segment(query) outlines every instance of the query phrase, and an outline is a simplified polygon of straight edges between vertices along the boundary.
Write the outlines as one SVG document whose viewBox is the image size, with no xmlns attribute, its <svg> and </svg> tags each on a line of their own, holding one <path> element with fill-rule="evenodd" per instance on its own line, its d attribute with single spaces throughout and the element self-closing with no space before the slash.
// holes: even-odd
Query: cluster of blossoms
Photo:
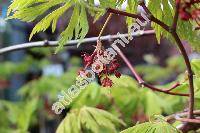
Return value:
<svg viewBox="0 0 200 133">
<path fill-rule="evenodd" d="M 187 21 L 191 19 L 196 21 L 198 23 L 200 20 L 200 10 L 197 6 L 196 4 L 200 3 L 200 0 L 176 0 L 176 4 L 179 4 L 180 6 L 179 10 L 180 18 L 183 20 Z"/>
<path fill-rule="evenodd" d="M 110 48 L 104 49 L 100 41 L 97 41 L 97 43 L 96 47 L 94 51 L 91 55 L 86 53 L 85 53 L 82 55 L 84 60 L 84 66 L 85 66 L 84 70 L 80 71 L 79 74 L 82 77 L 89 77 L 89 75 L 85 75 L 85 72 L 86 70 L 91 68 L 93 72 L 95 72 L 99 76 L 101 83 L 102 86 L 107 87 L 111 87 L 113 84 L 112 80 L 108 77 L 113 74 L 118 78 L 120 78 L 121 74 L 118 70 L 119 66 L 120 66 L 116 59 L 117 51 L 119 54 L 120 50 L 119 47 L 116 45 L 118 44 L 123 47 L 125 47 L 133 38 L 132 36 L 128 39 L 123 36 L 119 33 L 116 34 L 119 35 L 119 39 L 116 40 L 112 43 Z M 136 23 L 134 23 L 131 27 L 131 33 L 136 34 L 138 34 L 138 31 L 142 30 L 142 27 L 146 26 L 149 21 L 150 23 L 150 21 L 146 15 L 142 13 L 141 12 L 141 17 L 146 21 L 141 21 L 140 19 L 136 19 Z"/>
<path fill-rule="evenodd" d="M 103 57 L 105 56 L 106 52 L 103 47 L 101 43 L 102 42 L 98 42 L 96 48 L 92 54 L 90 55 L 86 53 L 83 54 L 84 66 L 84 70 L 82 70 L 82 72 L 88 68 L 89 67 L 90 67 L 97 73 L 99 78 L 100 78 L 101 84 L 104 87 L 111 87 L 113 84 L 112 80 L 108 76 L 113 74 L 118 78 L 120 78 L 121 74 L 118 70 L 118 69 L 120 65 L 117 61 L 116 59 L 108 60 L 107 60 L 104 58 Z M 104 60 L 103 61 L 103 62 L 100 61 Z"/>
</svg>

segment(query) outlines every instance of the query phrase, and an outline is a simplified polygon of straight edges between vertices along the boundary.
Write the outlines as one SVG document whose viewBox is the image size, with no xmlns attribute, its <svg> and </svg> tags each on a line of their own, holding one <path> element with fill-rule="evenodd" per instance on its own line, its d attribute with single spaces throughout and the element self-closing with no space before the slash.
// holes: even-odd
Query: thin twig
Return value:
<svg viewBox="0 0 200 133">
<path fill-rule="evenodd" d="M 192 123 L 200 124 L 200 119 L 196 119 L 182 118 L 176 118 L 177 121 L 185 122 Z"/>
<path fill-rule="evenodd" d="M 139 75 L 131 64 L 129 60 L 127 58 L 123 53 L 122 51 L 117 51 L 119 55 L 124 61 L 131 71 L 135 77 L 137 81 L 138 81 L 140 85 L 144 85 L 143 86 L 148 88 L 154 91 L 166 93 L 165 94 L 180 96 L 189 96 L 189 94 L 178 93 L 169 91 L 169 89 L 160 88 L 154 87 L 155 86 L 149 84 L 145 82 L 144 81 Z M 175 86 L 178 87 L 178 83 L 177 83 L 171 87 L 175 89 Z"/>
<path fill-rule="evenodd" d="M 122 11 L 116 9 L 110 8 L 108 8 L 107 11 L 108 12 L 120 15 L 125 16 L 127 16 L 133 18 L 137 18 L 141 20 L 145 20 L 141 15 L 133 14 Z"/>
<path fill-rule="evenodd" d="M 168 92 L 173 90 L 177 88 L 177 87 L 181 85 L 178 81 L 176 84 L 175 84 L 170 88 L 165 91 L 169 91 Z"/>
<path fill-rule="evenodd" d="M 179 14 L 180 2 L 178 2 L 177 4 L 176 2 L 175 8 L 176 6 L 174 18 L 173 20 L 172 29 L 176 30 L 177 28 L 177 26 Z"/>
</svg>

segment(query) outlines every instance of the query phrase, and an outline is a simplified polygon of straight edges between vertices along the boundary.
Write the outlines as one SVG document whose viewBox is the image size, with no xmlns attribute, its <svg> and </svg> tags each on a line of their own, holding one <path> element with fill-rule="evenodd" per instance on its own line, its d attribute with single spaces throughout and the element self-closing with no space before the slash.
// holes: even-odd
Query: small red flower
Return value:
<svg viewBox="0 0 200 133">
<path fill-rule="evenodd" d="M 181 8 L 179 11 L 180 15 L 180 17 L 182 20 L 189 21 L 187 20 L 191 19 L 192 16 L 191 15 L 188 11 L 187 12 L 185 8 Z"/>
<path fill-rule="evenodd" d="M 107 77 L 113 74 L 118 78 L 120 78 L 121 74 L 116 70 L 118 69 L 120 65 L 115 58 L 113 61 L 109 62 L 109 64 L 103 64 L 103 70 L 102 71 L 98 73 L 98 75 L 101 81 L 102 86 L 107 87 L 111 87 L 113 83 L 111 79 L 110 79 Z M 82 55 L 83 57 L 85 69 L 89 67 L 93 67 L 93 63 L 97 63 L 95 62 L 98 61 L 99 57 L 99 55 L 103 55 L 105 51 L 105 50 L 101 44 L 102 43 L 98 42 L 96 48 L 92 54 L 90 55 L 86 53 L 85 53 Z M 85 76 L 84 74 L 84 70 L 83 70 L 79 72 L 79 75 Z M 97 64 L 95 68 L 98 70 L 101 66 Z M 100 59 L 99 61 L 101 62 Z M 107 78 L 102 78 L 105 77 Z"/>
<path fill-rule="evenodd" d="M 105 77 L 101 82 L 102 86 L 105 87 L 112 87 L 113 84 L 112 80 L 107 77 Z"/>
<path fill-rule="evenodd" d="M 176 4 L 180 4 L 180 1 L 182 0 L 176 0 Z"/>
<path fill-rule="evenodd" d="M 196 4 L 200 3 L 199 2 L 198 0 L 191 0 L 187 1 L 181 0 L 176 0 L 176 4 L 179 4 L 180 6 L 179 11 L 179 15 L 181 19 L 185 21 L 189 21 L 191 19 L 196 21 L 197 20 L 200 18 L 200 9 L 197 9 L 195 5 Z"/>
<path fill-rule="evenodd" d="M 96 56 L 96 52 L 95 52 L 91 55 L 90 55 L 86 53 L 81 56 L 83 56 L 84 64 L 86 67 L 90 66 L 94 61 L 94 57 Z"/>
<path fill-rule="evenodd" d="M 197 19 L 200 18 L 200 9 L 196 9 L 198 10 L 193 10 L 192 13 L 192 17 L 193 19 Z"/>
<path fill-rule="evenodd" d="M 110 63 L 109 72 L 110 73 L 114 73 L 114 71 L 118 69 L 120 65 L 118 65 L 120 64 L 115 61 L 114 61 Z"/>
<path fill-rule="evenodd" d="M 114 72 L 116 77 L 119 78 L 121 77 L 121 73 L 117 71 Z"/>
</svg>

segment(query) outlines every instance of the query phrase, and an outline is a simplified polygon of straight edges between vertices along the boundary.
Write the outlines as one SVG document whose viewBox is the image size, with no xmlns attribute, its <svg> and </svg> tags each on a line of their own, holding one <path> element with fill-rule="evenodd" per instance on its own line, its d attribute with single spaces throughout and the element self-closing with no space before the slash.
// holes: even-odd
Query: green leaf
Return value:
<svg viewBox="0 0 200 133">
<path fill-rule="evenodd" d="M 80 24 L 80 31 L 79 29 L 80 34 L 79 34 L 78 38 L 80 38 L 79 42 L 77 46 L 79 46 L 81 42 L 84 38 L 88 32 L 89 30 L 89 26 L 87 18 L 86 10 L 84 6 L 81 6 L 81 10 L 79 24 L 80 22 L 79 26 Z"/>
<path fill-rule="evenodd" d="M 15 13 L 11 16 L 7 18 L 10 19 L 19 19 L 26 22 L 31 22 L 35 20 L 35 19 L 49 10 L 49 8 L 53 7 L 59 4 L 62 4 L 60 3 L 64 1 L 62 0 L 54 1 L 50 0 L 52 1 L 47 1 L 38 5 L 39 6 L 28 6 L 14 12 Z"/>
<path fill-rule="evenodd" d="M 78 124 L 78 118 L 75 112 L 73 113 L 68 113 L 67 115 L 62 121 L 56 131 L 56 133 L 80 133 L 81 130 Z"/>
<path fill-rule="evenodd" d="M 126 9 L 127 12 L 132 13 L 137 13 L 138 2 L 134 0 L 129 0 L 127 1 L 128 5 Z M 127 22 L 129 37 L 131 33 L 131 27 L 135 19 L 128 17 L 126 19 L 126 24 Z"/>
<path fill-rule="evenodd" d="M 168 123 L 163 121 L 155 121 L 153 122 L 148 122 L 136 125 L 136 126 L 129 128 L 119 133 L 148 133 L 146 132 L 151 133 L 182 133 L 176 129 L 176 128 L 172 126 Z"/>
<path fill-rule="evenodd" d="M 200 59 L 193 59 L 191 62 L 192 68 L 194 72 L 197 77 L 200 77 Z"/>
<path fill-rule="evenodd" d="M 65 44 L 70 40 L 72 39 L 74 31 L 78 24 L 79 20 L 79 11 L 80 13 L 79 8 L 77 4 L 74 8 L 74 10 L 69 23 L 68 27 L 61 33 L 60 38 L 58 43 L 59 45 L 56 49 L 56 53 L 63 48 L 64 44 Z"/>
<path fill-rule="evenodd" d="M 51 24 L 52 22 L 52 30 L 54 31 L 59 17 L 71 6 L 71 2 L 67 2 L 65 5 L 59 8 L 48 15 L 44 18 L 37 24 L 36 25 L 33 29 L 30 35 L 29 40 L 33 37 L 33 35 L 41 31 L 45 31 Z"/>
<path fill-rule="evenodd" d="M 91 131 L 95 133 L 105 133 L 105 131 L 113 132 L 113 133 L 117 132 L 117 128 L 116 125 L 125 125 L 125 123 L 106 111 L 94 108 L 88 107 L 85 106 L 79 110 L 71 110 L 71 112 L 67 114 L 67 115 L 61 123 L 58 128 L 56 132 L 57 133 L 79 133 L 83 131 Z"/>
<path fill-rule="evenodd" d="M 163 0 L 159 0 L 155 2 L 156 1 L 150 0 L 148 4 L 148 7 L 149 9 L 156 18 L 160 20 L 163 20 L 163 12 L 161 8 L 161 1 Z M 157 24 L 153 22 L 152 23 L 152 27 L 154 28 L 156 35 L 157 40 L 160 45 L 160 41 L 162 32 L 162 28 Z"/>
</svg>

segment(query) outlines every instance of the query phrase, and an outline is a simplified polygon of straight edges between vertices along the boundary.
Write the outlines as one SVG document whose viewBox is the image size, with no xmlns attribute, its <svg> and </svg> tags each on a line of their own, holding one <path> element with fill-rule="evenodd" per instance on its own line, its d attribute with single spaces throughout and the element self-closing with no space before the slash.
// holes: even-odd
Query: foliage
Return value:
<svg viewBox="0 0 200 133">
<path fill-rule="evenodd" d="M 186 98 L 164 95 L 166 94 L 155 93 L 150 90 L 146 88 L 142 88 L 137 85 L 136 81 L 132 78 L 128 76 L 123 75 L 120 79 L 114 77 L 110 77 L 115 83 L 112 88 L 103 88 L 96 83 L 93 83 L 86 87 L 72 103 L 67 107 L 70 111 L 57 130 L 64 130 L 62 126 L 77 126 L 77 118 L 80 114 L 84 114 L 82 120 L 84 119 L 85 121 L 81 123 L 85 130 L 96 130 L 102 128 L 105 132 L 105 127 L 101 127 L 99 122 L 104 122 L 102 117 L 95 116 L 95 121 L 92 116 L 92 121 L 88 120 L 84 118 L 86 112 L 91 111 L 96 115 L 95 108 L 89 108 L 92 107 L 97 107 L 101 106 L 105 110 L 111 113 L 116 117 L 120 117 L 126 122 L 128 126 L 132 126 L 133 122 L 137 122 L 132 119 L 133 115 L 135 115 L 139 112 L 144 114 L 145 117 L 151 116 L 157 114 L 170 114 L 177 111 L 181 110 L 186 102 Z M 55 101 L 56 94 L 62 89 L 68 88 L 75 83 L 75 79 L 78 68 L 73 68 L 60 77 L 54 77 L 50 76 L 41 78 L 30 82 L 21 88 L 19 93 L 25 101 L 29 101 L 29 104 L 22 102 L 26 106 L 30 106 L 34 109 L 32 111 L 41 109 L 45 106 L 40 104 L 44 104 L 43 97 L 48 97 L 48 98 L 50 104 Z M 19 123 L 21 122 L 13 119 L 20 115 L 15 112 L 21 112 L 24 108 L 19 108 L 19 104 L 14 104 L 7 102 L 9 107 L 16 107 L 19 111 L 10 108 L 9 111 L 14 111 L 13 115 L 17 115 L 14 117 L 11 117 L 10 121 L 5 122 L 1 129 L 2 130 L 9 126 L 12 121 L 18 125 L 23 125 Z M 199 71 L 198 66 L 199 60 L 193 60 L 192 63 L 196 74 Z M 20 130 L 25 130 L 30 123 L 31 125 L 31 121 L 26 120 L 24 127 L 18 126 Z M 184 92 L 188 89 L 184 89 L 187 82 L 179 87 L 176 91 L 180 92 Z M 117 128 L 113 124 L 109 119 L 107 126 L 112 125 L 111 127 L 107 127 L 109 133 L 112 128 Z M 37 101 L 38 103 L 36 107 L 34 104 L 34 108 L 30 103 L 34 102 L 36 97 L 41 97 Z M 196 93 L 197 99 L 199 96 L 199 89 L 196 89 Z M 91 122 L 97 122 L 96 127 L 91 125 Z M 2 114 L 2 118 L 7 112 L 1 110 Z M 200 80 L 195 80 L 195 84 L 199 84 Z M 183 75 L 178 78 L 180 80 L 185 76 Z M 31 116 L 31 112 L 31 111 L 28 111 L 30 114 L 26 114 Z M 170 66 L 177 66 L 172 63 Z M 71 125 L 73 121 L 75 125 Z M 157 124 L 153 123 L 153 127 Z M 145 68 L 141 67 L 148 72 Z M 167 62 L 173 62 L 172 60 Z M 36 117 L 34 114 L 32 117 Z M 115 129 L 118 131 L 120 129 Z M 87 107 L 83 107 L 86 105 Z M 30 117 L 26 117 L 27 119 Z M 67 122 L 64 124 L 62 123 Z M 174 58 L 171 59 L 174 60 Z"/>
<path fill-rule="evenodd" d="M 34 59 L 30 56 L 27 56 L 22 62 L 18 63 L 16 63 L 9 61 L 1 63 L 0 68 L 0 79 L 7 79 L 11 77 L 9 76 L 13 76 L 11 75 L 15 73 L 18 74 L 24 74 L 30 70 L 30 69 L 34 67 L 34 69 L 41 69 L 45 66 L 51 63 L 46 59 L 43 59 L 39 61 Z"/>
<path fill-rule="evenodd" d="M 51 26 L 53 32 L 55 31 L 58 19 L 68 10 L 73 10 L 69 23 L 66 29 L 61 33 L 59 42 L 59 46 L 56 51 L 60 50 L 63 46 L 65 44 L 74 37 L 81 40 L 85 37 L 89 29 L 86 11 L 87 10 L 90 15 L 94 16 L 95 20 L 96 20 L 105 13 L 105 9 L 109 7 L 114 8 L 120 8 L 125 0 L 118 0 L 120 1 L 112 0 L 100 0 L 100 6 L 96 7 L 94 4 L 94 0 L 80 1 L 82 0 L 56 0 L 58 1 L 50 0 L 14 0 L 10 6 L 8 11 L 8 15 L 10 15 L 7 19 L 19 19 L 26 22 L 30 22 L 40 20 L 36 25 L 31 33 L 30 38 L 31 39 L 33 35 L 41 31 L 45 31 Z M 175 0 L 159 0 L 155 2 L 152 0 L 147 1 L 147 5 L 150 10 L 155 17 L 169 25 L 171 25 L 173 21 Z M 179 20 L 177 31 L 181 38 L 181 39 L 186 40 L 197 50 L 199 50 L 199 45 L 200 39 L 198 36 L 198 31 L 194 31 L 193 28 L 194 24 L 190 21 L 184 22 L 186 21 Z M 152 26 L 156 32 L 156 36 L 159 43 L 162 35 L 172 40 L 171 36 L 158 25 L 152 22 Z M 128 0 L 127 4 L 126 11 L 132 13 L 136 13 L 138 2 L 137 0 L 131 1 L 133 0 Z M 127 22 L 130 32 L 130 28 L 134 21 L 127 17 Z"/>
<path fill-rule="evenodd" d="M 160 118 L 160 120 L 147 122 L 145 123 L 139 124 L 133 127 L 127 129 L 121 132 L 122 133 L 142 133 L 146 132 L 151 133 L 182 133 L 175 128 L 176 127 L 171 126 L 171 125 Z"/>
<path fill-rule="evenodd" d="M 0 132 L 9 133 L 27 133 L 29 126 L 30 123 L 32 119 L 32 116 L 36 109 L 37 105 L 37 99 L 32 99 L 31 101 L 27 101 L 18 103 L 13 103 L 5 101 L 1 101 L 0 105 L 0 109 L 2 113 L 0 114 L 1 118 L 5 118 L 3 117 L 8 116 L 10 117 L 7 119 L 1 119 L 2 121 L 1 123 L 5 124 L 3 125 L 1 124 L 0 128 Z M 12 126 L 16 128 L 11 128 Z"/>
<path fill-rule="evenodd" d="M 98 109 L 89 107 L 83 107 L 79 110 L 72 110 L 63 120 L 59 126 L 56 132 L 59 133 L 78 133 L 82 131 L 86 131 L 89 132 L 89 131 L 97 133 L 104 132 L 110 133 L 109 132 L 117 133 L 116 124 L 125 125 L 125 123 L 113 115 L 103 110 Z"/>
<path fill-rule="evenodd" d="M 149 0 L 148 5 L 149 10 L 151 11 L 154 16 L 163 22 L 170 26 L 171 25 L 172 25 L 174 13 L 175 13 L 175 0 L 168 0 L 162 1 L 164 0 L 159 0 L 156 2 L 152 1 L 154 0 Z M 199 45 L 200 39 L 198 33 L 198 31 L 195 31 L 193 27 L 195 27 L 194 26 L 193 22 L 189 21 L 178 20 L 177 31 L 180 36 L 181 40 L 186 40 L 188 41 L 190 45 L 192 45 L 194 49 L 199 51 Z M 157 24 L 156 23 L 152 23 L 152 27 L 154 28 L 158 42 L 160 42 L 161 35 L 168 38 L 173 41 L 172 37 L 170 36 L 168 32 L 167 32 L 161 27 Z"/>
<path fill-rule="evenodd" d="M 45 76 L 37 80 L 34 80 L 25 85 L 20 89 L 19 94 L 24 97 L 27 98 L 33 98 L 37 96 L 44 96 L 48 94 L 48 96 L 51 100 L 55 100 L 55 96 L 61 89 L 62 88 L 69 88 L 75 81 L 76 76 L 77 68 L 74 68 L 69 71 L 61 76 L 62 77 L 49 76 Z M 66 83 L 66 77 L 72 77 L 69 79 L 67 79 L 69 81 L 67 82 Z M 50 91 L 51 93 L 48 92 Z"/>
<path fill-rule="evenodd" d="M 111 79 L 113 80 L 114 84 L 112 88 L 104 88 L 100 86 L 94 82 L 89 85 L 80 93 L 78 97 L 74 99 L 72 103 L 66 108 L 70 109 L 70 113 L 68 113 L 64 121 L 66 122 L 63 126 L 75 126 L 71 125 L 71 121 L 75 121 L 74 123 L 77 124 L 75 120 L 80 118 L 76 116 L 85 116 L 81 115 L 76 114 L 82 114 L 81 112 L 85 110 L 85 105 L 87 110 L 90 107 L 100 107 L 105 110 L 113 114 L 115 117 L 122 118 L 125 123 L 129 126 L 131 126 L 138 121 L 133 120 L 133 116 L 139 112 L 145 116 L 146 118 L 156 114 L 170 114 L 182 110 L 184 105 L 186 102 L 186 98 L 178 97 L 171 96 L 160 93 L 155 93 L 148 89 L 138 86 L 137 82 L 133 78 L 128 76 L 122 75 L 123 76 L 119 79 L 112 76 Z M 34 80 L 28 83 L 20 89 L 19 93 L 24 101 L 29 101 L 29 103 L 23 101 L 24 106 L 32 106 L 30 112 L 38 111 L 44 108 L 44 111 L 48 111 L 47 116 L 51 115 L 51 119 L 52 117 L 51 113 L 49 114 L 51 107 L 46 107 L 45 103 L 47 98 L 50 105 L 55 101 L 56 96 L 61 90 L 69 88 L 73 83 L 74 85 L 77 74 L 78 67 L 74 67 L 60 77 L 46 76 L 42 76 L 40 79 Z M 171 73 L 166 73 L 165 72 L 168 69 L 171 71 L 175 69 L 179 72 L 183 70 L 183 65 L 180 65 L 179 62 L 180 58 L 176 57 L 172 57 L 166 62 L 170 68 L 162 68 L 153 64 L 158 71 L 154 78 L 146 78 L 155 83 L 163 76 L 163 73 L 167 75 Z M 15 116 L 10 118 L 10 120 L 4 123 L 0 129 L 2 130 L 6 129 L 7 130 L 9 129 L 10 121 L 17 125 L 21 125 L 20 122 L 15 120 L 16 116 L 20 116 L 15 112 L 22 112 L 23 109 L 20 104 L 14 104 L 9 102 L 5 102 L 11 107 L 15 107 L 18 111 L 13 109 Z M 199 99 L 199 89 L 200 83 L 199 76 L 197 76 L 199 72 L 199 60 L 192 60 L 193 69 L 195 73 L 195 90 L 196 98 Z M 187 93 L 187 78 L 186 81 L 183 73 L 177 79 L 183 84 L 174 91 Z M 142 69 L 144 74 L 148 77 L 149 71 L 152 71 L 153 67 L 138 66 L 137 68 L 138 70 Z M 21 119 L 23 124 L 23 120 L 27 122 L 25 127 L 17 126 L 17 129 L 27 131 L 27 127 L 29 127 L 31 123 L 30 119 L 27 115 L 26 118 L 30 120 Z M 84 126 L 86 131 L 90 129 L 90 121 L 84 121 L 85 125 L 89 126 L 89 127 Z M 2 119 L 6 114 L 6 110 L 0 109 L 2 115 Z M 39 104 L 33 106 L 29 104 L 35 101 Z M 170 83 L 164 86 L 159 86 L 164 88 L 171 85 Z M 34 114 L 31 118 L 36 119 Z M 100 128 L 98 124 L 95 128 Z M 96 120 L 100 117 L 96 116 Z M 66 121 L 70 120 L 70 124 Z M 108 132 L 111 131 L 109 127 Z M 120 129 L 115 129 L 118 131 Z"/>
<path fill-rule="evenodd" d="M 8 16 L 12 11 L 14 14 L 7 18 L 12 19 L 14 18 L 19 19 L 23 21 L 30 22 L 31 22 L 35 20 L 41 16 L 46 15 L 34 28 L 30 36 L 30 40 L 31 39 L 33 35 L 41 31 L 45 31 L 46 30 L 52 25 L 52 32 L 54 32 L 55 31 L 58 19 L 71 7 L 73 8 L 73 12 L 69 23 L 67 28 L 62 32 L 60 37 L 59 46 L 57 49 L 57 51 L 62 48 L 65 43 L 73 38 L 74 33 L 75 31 L 75 38 L 80 39 L 80 41 L 85 37 L 87 33 L 89 28 L 87 19 L 86 10 L 87 8 L 88 10 L 92 16 L 94 16 L 96 12 L 96 10 L 102 12 L 105 10 L 101 9 L 95 8 L 91 1 L 88 2 L 75 0 L 76 1 L 66 0 L 56 0 L 58 1 L 51 0 L 45 1 L 47 0 L 36 0 L 38 1 L 32 0 L 28 1 L 24 0 L 14 0 L 12 4 L 10 6 L 8 12 Z M 51 13 L 47 13 L 49 9 L 52 9 L 53 7 L 54 9 Z"/>
<path fill-rule="evenodd" d="M 139 112 L 145 116 L 146 118 L 156 114 L 170 114 L 182 110 L 184 105 L 186 102 L 186 98 L 178 97 L 171 96 L 159 93 L 155 93 L 148 89 L 138 86 L 136 82 L 133 78 L 128 76 L 122 75 L 123 76 L 119 79 L 112 76 L 111 79 L 113 80 L 114 84 L 112 88 L 103 88 L 94 82 L 89 85 L 80 93 L 78 97 L 74 99 L 72 103 L 67 107 L 70 111 L 65 118 L 62 123 L 65 121 L 66 123 L 59 126 L 78 126 L 76 125 L 71 125 L 72 123 L 71 121 L 75 121 L 74 123 L 77 124 L 78 116 L 82 117 L 85 111 L 90 107 L 100 107 L 118 117 L 122 118 L 125 123 L 129 126 L 131 126 L 138 121 L 134 121 L 133 116 Z M 57 94 L 63 89 L 67 89 L 73 84 L 75 84 L 76 75 L 78 68 L 72 68 L 67 72 L 60 77 L 46 76 L 41 77 L 40 79 L 31 81 L 20 89 L 19 93 L 24 101 L 34 102 L 35 100 L 39 103 L 31 111 L 45 109 L 45 111 L 48 111 L 47 116 L 51 115 L 52 118 L 51 112 L 49 115 L 49 110 L 51 110 L 51 107 L 46 108 L 45 99 L 47 98 L 50 105 L 54 102 Z M 177 70 L 181 70 L 182 66 L 174 65 L 178 62 L 173 60 L 175 59 L 173 58 L 166 62 L 171 62 L 169 66 L 174 66 Z M 199 60 L 192 61 L 194 72 L 198 72 Z M 200 97 L 199 96 L 199 89 L 198 89 L 200 81 L 199 78 L 195 78 L 195 83 L 197 87 L 196 92 L 196 98 Z M 183 82 L 183 85 L 179 87 L 176 91 L 181 92 L 187 92 L 185 85 L 187 82 L 188 81 Z M 91 121 L 84 121 L 85 125 L 85 130 L 89 130 L 91 126 Z M 22 111 L 23 107 L 22 109 L 18 104 L 14 104 L 19 111 L 18 112 Z M 180 81 L 184 79 L 184 75 L 181 74 L 178 78 Z M 7 124 L 3 125 L 1 129 L 5 129 L 10 122 L 8 120 Z M 157 65 L 160 74 L 162 75 L 162 71 L 167 71 L 164 69 L 160 69 Z M 95 128 L 100 128 L 97 123 L 97 126 L 90 130 L 98 130 Z M 154 79 L 153 83 L 160 78 L 159 74 L 158 77 Z M 146 75 L 149 71 L 141 66 L 146 73 Z M 23 102 L 23 104 L 28 106 L 30 103 Z M 7 112 L 2 111 L 2 116 Z M 14 118 L 13 116 L 10 120 L 15 121 Z M 100 117 L 96 116 L 96 120 Z M 31 124 L 30 120 L 27 124 Z M 164 86 L 159 87 L 167 87 L 168 85 Z M 17 116 L 19 114 L 13 113 Z M 32 118 L 37 116 L 33 115 Z M 140 69 L 139 65 L 137 69 Z M 70 76 L 72 78 L 66 78 Z M 83 107 L 87 105 L 89 107 Z M 105 118 L 101 118 L 99 121 Z M 63 130 L 59 128 L 58 130 Z M 109 127 L 108 131 L 111 129 Z M 99 131 L 104 131 L 103 129 Z M 68 121 L 70 120 L 70 124 Z M 119 131 L 119 129 L 116 130 Z"/>
<path fill-rule="evenodd" d="M 111 77 L 115 84 L 111 89 L 111 90 L 103 88 L 96 83 L 89 84 L 86 89 L 81 92 L 80 96 L 75 99 L 71 105 L 67 107 L 70 111 L 66 116 L 59 126 L 57 130 L 58 133 L 67 132 L 77 133 L 82 131 L 89 132 L 116 132 L 120 130 L 117 124 L 125 125 L 125 123 L 117 117 L 121 117 L 126 122 L 128 126 L 132 126 L 137 121 L 133 121 L 132 118 L 137 112 L 141 112 L 145 117 L 149 117 L 155 114 L 169 114 L 181 110 L 186 102 L 185 98 L 168 96 L 161 94 L 155 93 L 148 89 L 137 85 L 133 78 L 124 75 L 119 79 Z M 59 46 L 56 51 L 57 53 L 70 39 L 79 39 L 81 41 L 86 35 L 89 29 L 87 17 L 87 13 L 93 16 L 95 20 L 104 15 L 107 8 L 112 7 L 110 8 L 120 9 L 125 0 L 99 0 L 100 4 L 97 8 L 94 4 L 94 0 L 27 0 L 13 0 L 13 1 L 8 10 L 8 19 L 19 19 L 26 22 L 38 21 L 31 34 L 30 40 L 34 34 L 51 28 L 53 33 L 56 30 L 57 22 L 62 15 L 70 10 L 72 11 L 71 18 L 67 27 L 60 35 Z M 23 86 L 19 93 L 26 101 L 30 100 L 30 102 L 23 103 L 24 107 L 20 104 L 13 104 L 9 102 L 2 102 L 2 105 L 8 109 L 12 116 L 0 129 L 4 133 L 10 127 L 9 122 L 16 126 L 15 130 L 22 132 L 27 132 L 30 123 L 30 119 L 33 112 L 41 107 L 36 105 L 37 102 L 42 103 L 46 96 L 51 104 L 55 99 L 55 95 L 62 89 L 68 88 L 75 83 L 75 72 L 77 67 L 58 78 L 50 76 L 48 77 L 42 77 Z M 188 80 L 185 74 L 180 74 L 185 69 L 178 59 L 174 58 L 173 60 L 169 61 L 167 65 L 169 68 L 160 67 L 155 64 L 151 66 L 138 66 L 137 69 L 144 75 L 144 79 L 148 80 L 152 83 L 159 83 L 162 79 L 166 80 L 169 78 L 165 75 L 172 74 L 176 70 L 179 75 L 176 80 L 182 84 L 174 92 L 186 92 L 186 88 L 188 87 Z M 157 0 L 156 2 L 152 0 L 148 0 L 147 5 L 149 9 L 155 17 L 168 25 L 172 25 L 175 9 L 175 0 Z M 173 127 L 163 120 L 165 118 L 159 117 L 157 119 L 152 121 L 137 125 L 122 132 L 122 133 L 147 132 L 157 133 L 165 131 L 167 133 L 176 132 L 178 133 L 177 129 Z M 194 22 L 188 21 L 178 20 L 177 31 L 181 39 L 189 42 L 196 51 L 200 49 L 199 45 L 200 39 L 198 36 L 198 31 L 193 30 Z M 192 60 L 192 66 L 194 71 L 195 99 L 199 100 L 200 88 L 199 90 L 200 82 L 199 72 L 200 60 Z M 173 41 L 172 37 L 158 25 L 152 22 L 152 26 L 156 33 L 156 37 L 159 43 L 162 36 L 163 36 Z M 18 70 L 22 72 L 26 71 L 19 68 L 28 68 L 30 64 L 21 64 L 16 68 L 10 63 L 6 63 L 0 70 L 4 70 L 6 68 L 10 68 L 11 71 L 5 71 L 3 75 L 12 74 L 11 72 Z M 127 3 L 126 11 L 132 13 L 137 13 L 138 1 L 136 0 L 128 0 Z M 128 17 L 126 21 L 130 32 L 130 27 L 134 21 Z M 7 113 L 4 109 L 0 109 L 2 115 Z M 160 87 L 164 88 L 172 83 L 164 85 L 160 85 Z M 23 109 L 29 112 L 27 113 L 20 114 Z M 100 105 L 105 110 L 96 109 Z M 153 71 L 155 75 L 146 75 Z M 66 82 L 66 76 L 71 78 L 67 78 L 68 82 Z M 14 109 L 10 110 L 12 106 Z"/>
</svg>

